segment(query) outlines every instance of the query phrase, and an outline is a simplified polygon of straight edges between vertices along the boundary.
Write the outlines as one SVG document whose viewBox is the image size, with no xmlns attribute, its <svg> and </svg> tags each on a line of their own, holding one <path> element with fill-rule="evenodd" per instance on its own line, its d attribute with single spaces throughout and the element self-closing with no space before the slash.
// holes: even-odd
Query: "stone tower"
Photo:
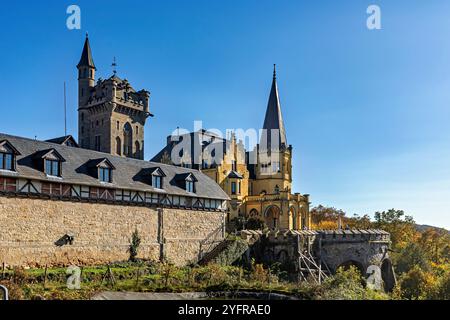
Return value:
<svg viewBox="0 0 450 320">
<path fill-rule="evenodd" d="M 78 138 L 81 147 L 121 156 L 139 159 L 144 159 L 144 128 L 147 118 L 152 115 L 149 111 L 149 105 L 150 93 L 145 90 L 135 91 L 126 79 L 122 79 L 117 76 L 115 71 L 111 77 L 105 80 L 101 79 L 95 80 L 96 68 L 93 59 L 88 36 L 87 35 L 80 61 L 77 66 L 78 72 L 79 93 L 78 118 L 79 127 Z"/>
<path fill-rule="evenodd" d="M 273 79 L 260 142 L 257 148 L 257 153 L 256 180 L 253 186 L 253 194 L 259 194 L 263 193 L 270 194 L 290 193 L 292 184 L 292 146 L 287 144 L 286 133 L 282 115 L 276 76 L 276 70 L 274 65 Z"/>
</svg>

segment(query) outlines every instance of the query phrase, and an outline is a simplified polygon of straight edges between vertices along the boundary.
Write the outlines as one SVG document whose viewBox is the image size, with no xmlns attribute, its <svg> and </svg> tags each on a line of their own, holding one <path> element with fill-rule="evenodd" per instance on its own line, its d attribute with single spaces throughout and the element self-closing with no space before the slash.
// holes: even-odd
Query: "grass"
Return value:
<svg viewBox="0 0 450 320">
<path fill-rule="evenodd" d="M 79 290 L 68 289 L 66 284 L 67 280 L 66 268 L 49 268 L 45 279 L 45 269 L 34 269 L 26 270 L 20 269 L 8 270 L 0 283 L 5 284 L 10 288 L 10 299 L 43 300 L 82 300 L 89 299 L 97 293 L 104 291 L 162 292 L 211 292 L 224 291 L 228 292 L 243 291 L 266 292 L 292 294 L 304 299 L 314 299 L 322 297 L 325 286 L 312 285 L 304 282 L 299 284 L 285 280 L 278 272 L 274 272 L 277 268 L 265 268 L 261 265 L 255 264 L 248 270 L 241 267 L 213 265 L 203 266 L 179 267 L 166 263 L 145 262 L 131 263 L 127 262 L 109 265 L 114 281 L 104 276 L 109 274 L 107 266 L 87 266 L 82 268 L 81 281 Z M 354 285 L 358 285 L 356 280 L 351 280 Z M 339 289 L 335 295 L 339 298 Z M 358 288 L 359 293 L 365 288 Z"/>
</svg>

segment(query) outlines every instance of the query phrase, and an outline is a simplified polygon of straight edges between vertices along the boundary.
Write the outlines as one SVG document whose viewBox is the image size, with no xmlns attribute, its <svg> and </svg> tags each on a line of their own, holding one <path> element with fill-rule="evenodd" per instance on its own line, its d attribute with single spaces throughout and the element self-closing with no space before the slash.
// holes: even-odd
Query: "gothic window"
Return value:
<svg viewBox="0 0 450 320">
<path fill-rule="evenodd" d="M 118 120 L 116 124 L 117 130 L 121 129 L 120 128 L 120 123 Z"/>
<path fill-rule="evenodd" d="M 136 128 L 136 134 L 139 134 L 139 127 L 138 126 L 134 127 Z"/>
<path fill-rule="evenodd" d="M 84 121 L 84 113 L 81 113 L 81 120 Z"/>
<path fill-rule="evenodd" d="M 84 126 L 82 126 L 81 129 L 81 133 L 84 134 Z"/>
<path fill-rule="evenodd" d="M 116 137 L 116 151 L 117 155 L 121 155 L 122 150 L 122 146 L 120 137 Z"/>
<path fill-rule="evenodd" d="M 275 173 L 280 172 L 280 162 L 278 162 L 274 161 L 272 164 L 272 173 Z"/>
<path fill-rule="evenodd" d="M 129 156 L 129 158 L 132 154 L 132 146 L 133 136 L 132 129 L 131 125 L 127 122 L 124 126 L 124 155 Z"/>
<path fill-rule="evenodd" d="M 93 70 L 90 70 L 90 77 L 92 80 L 93 76 Z"/>
</svg>

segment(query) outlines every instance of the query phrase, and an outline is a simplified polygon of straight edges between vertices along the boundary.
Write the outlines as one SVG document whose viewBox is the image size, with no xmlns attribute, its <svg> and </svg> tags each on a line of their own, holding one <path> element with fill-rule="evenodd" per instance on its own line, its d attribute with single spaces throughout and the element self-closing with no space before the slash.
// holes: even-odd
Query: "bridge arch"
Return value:
<svg viewBox="0 0 450 320">
<path fill-rule="evenodd" d="M 364 278 L 366 276 L 365 273 L 364 267 L 363 267 L 362 263 L 359 262 L 355 260 L 347 260 L 338 265 L 335 271 L 336 271 L 340 268 L 344 268 L 342 269 L 347 270 L 352 266 L 356 267 L 356 268 L 361 274 Z"/>
</svg>

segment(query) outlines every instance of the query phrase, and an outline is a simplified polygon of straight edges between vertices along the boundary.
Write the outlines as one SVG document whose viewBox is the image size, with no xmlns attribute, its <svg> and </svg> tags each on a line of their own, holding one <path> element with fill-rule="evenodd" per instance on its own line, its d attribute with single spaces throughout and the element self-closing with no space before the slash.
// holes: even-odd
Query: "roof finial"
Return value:
<svg viewBox="0 0 450 320">
<path fill-rule="evenodd" d="M 90 38 L 89 37 L 88 32 L 86 32 L 86 39 Z"/>
<path fill-rule="evenodd" d="M 115 56 L 113 59 L 113 62 L 111 66 L 112 66 L 113 69 L 113 73 L 115 77 L 117 73 L 116 66 L 117 68 L 116 58 Z"/>
<path fill-rule="evenodd" d="M 274 67 L 273 78 L 276 79 L 276 64 L 274 64 Z"/>
</svg>

